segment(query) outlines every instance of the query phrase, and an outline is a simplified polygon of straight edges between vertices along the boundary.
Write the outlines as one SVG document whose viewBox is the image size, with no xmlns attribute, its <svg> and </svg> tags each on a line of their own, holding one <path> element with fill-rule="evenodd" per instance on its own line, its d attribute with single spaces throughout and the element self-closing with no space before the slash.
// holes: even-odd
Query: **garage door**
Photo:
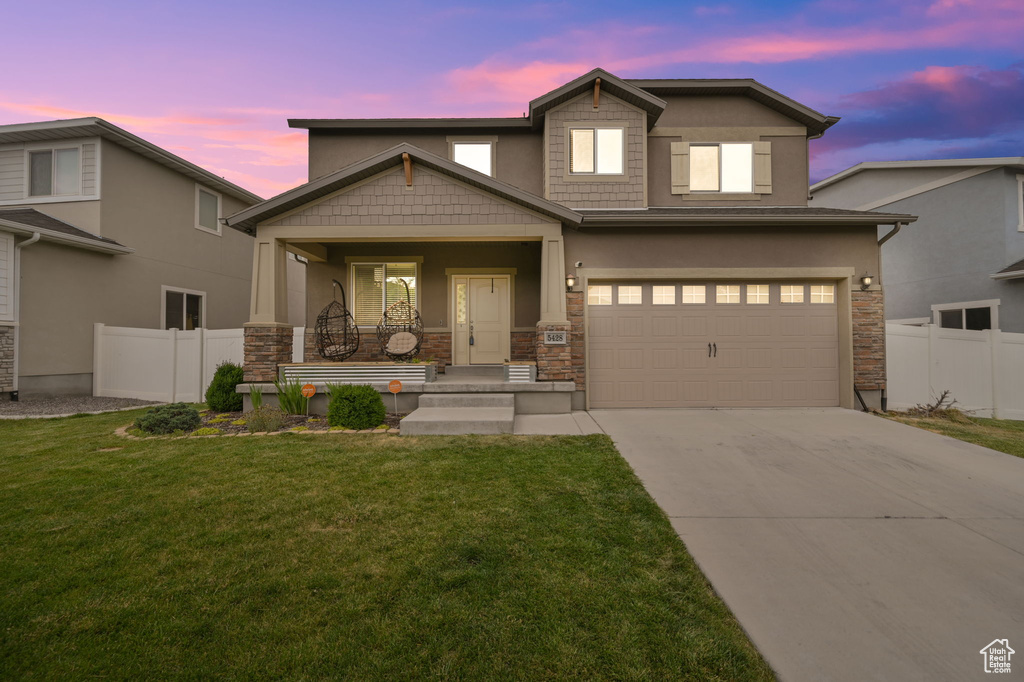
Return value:
<svg viewBox="0 0 1024 682">
<path fill-rule="evenodd" d="M 839 402 L 838 328 L 835 284 L 822 283 L 690 282 L 590 282 L 587 289 L 590 407 L 676 407 L 837 406 Z"/>
</svg>

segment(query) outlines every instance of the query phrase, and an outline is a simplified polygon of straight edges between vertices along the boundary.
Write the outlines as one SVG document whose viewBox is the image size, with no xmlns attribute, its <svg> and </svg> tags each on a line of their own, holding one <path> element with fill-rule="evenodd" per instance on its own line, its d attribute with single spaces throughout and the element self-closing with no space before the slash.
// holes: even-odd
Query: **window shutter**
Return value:
<svg viewBox="0 0 1024 682">
<path fill-rule="evenodd" d="M 689 163 L 689 142 L 671 142 L 671 181 L 672 183 L 671 194 L 690 194 Z"/>
<path fill-rule="evenodd" d="M 754 192 L 761 194 L 770 194 L 772 190 L 771 165 L 771 141 L 758 141 L 753 143 L 754 149 Z"/>
</svg>

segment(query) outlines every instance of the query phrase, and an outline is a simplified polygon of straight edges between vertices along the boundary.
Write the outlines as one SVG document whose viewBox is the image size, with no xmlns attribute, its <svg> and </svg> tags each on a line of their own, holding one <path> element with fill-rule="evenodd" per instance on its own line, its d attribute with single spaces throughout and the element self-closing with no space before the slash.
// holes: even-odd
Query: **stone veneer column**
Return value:
<svg viewBox="0 0 1024 682">
<path fill-rule="evenodd" d="M 265 325 L 257 323 L 249 323 L 244 326 L 244 380 L 248 382 L 271 382 L 278 378 L 278 364 L 292 363 L 293 330 L 290 325 Z"/>
<path fill-rule="evenodd" d="M 0 393 L 6 393 L 14 390 L 14 342 L 15 328 L 12 326 L 0 326 Z"/>
<path fill-rule="evenodd" d="M 569 324 L 553 325 L 538 324 L 536 346 L 537 376 L 538 380 L 573 381 L 577 383 L 577 390 L 583 390 L 584 372 L 583 296 L 582 292 L 568 292 L 566 296 L 566 309 Z M 564 345 L 544 345 L 544 331 L 561 331 L 568 334 L 568 343 Z"/>
<path fill-rule="evenodd" d="M 853 344 L 854 385 L 859 390 L 879 390 L 886 389 L 885 345 L 884 295 L 881 289 L 864 291 L 856 289 L 851 293 Z"/>
</svg>

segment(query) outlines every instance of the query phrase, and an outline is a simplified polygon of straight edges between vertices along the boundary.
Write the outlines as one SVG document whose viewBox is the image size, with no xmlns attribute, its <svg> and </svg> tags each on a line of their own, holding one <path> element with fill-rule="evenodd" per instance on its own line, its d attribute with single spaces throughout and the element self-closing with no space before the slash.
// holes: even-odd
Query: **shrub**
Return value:
<svg viewBox="0 0 1024 682">
<path fill-rule="evenodd" d="M 369 385 L 328 385 L 330 400 L 327 419 L 329 426 L 338 426 L 346 428 L 359 430 L 373 428 L 383 422 L 385 418 L 385 408 L 380 394 Z"/>
<path fill-rule="evenodd" d="M 216 412 L 237 411 L 242 410 L 242 395 L 236 392 L 236 386 L 243 381 L 243 368 L 228 361 L 219 365 L 205 395 L 206 402 L 210 409 Z"/>
<path fill-rule="evenodd" d="M 135 427 L 148 434 L 160 435 L 173 433 L 179 431 L 187 433 L 192 431 L 200 426 L 201 420 L 199 413 L 195 408 L 183 403 L 174 403 L 157 407 L 147 412 L 136 420 Z"/>
<path fill-rule="evenodd" d="M 281 382 L 275 381 L 275 385 L 277 389 L 278 401 L 281 410 L 290 414 L 306 414 L 307 410 L 308 399 L 301 394 L 303 384 L 297 381 L 287 381 Z"/>
<path fill-rule="evenodd" d="M 255 409 L 249 412 L 244 415 L 249 433 L 278 431 L 286 424 L 286 416 L 281 410 L 272 406 L 266 405 Z"/>
</svg>

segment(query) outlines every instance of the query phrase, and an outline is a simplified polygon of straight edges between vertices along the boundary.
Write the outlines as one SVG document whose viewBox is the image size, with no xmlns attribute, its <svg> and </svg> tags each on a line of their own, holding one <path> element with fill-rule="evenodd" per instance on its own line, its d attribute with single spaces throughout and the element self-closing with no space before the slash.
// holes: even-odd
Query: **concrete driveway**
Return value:
<svg viewBox="0 0 1024 682">
<path fill-rule="evenodd" d="M 1024 460 L 861 413 L 837 409 L 693 410 L 594 410 L 591 417 L 609 434 L 667 515 L 696 561 L 782 680 L 987 680 L 980 650 L 995 639 L 1005 639 L 1019 653 L 1011 657 L 1012 673 L 1002 679 L 1024 679 Z"/>
</svg>

